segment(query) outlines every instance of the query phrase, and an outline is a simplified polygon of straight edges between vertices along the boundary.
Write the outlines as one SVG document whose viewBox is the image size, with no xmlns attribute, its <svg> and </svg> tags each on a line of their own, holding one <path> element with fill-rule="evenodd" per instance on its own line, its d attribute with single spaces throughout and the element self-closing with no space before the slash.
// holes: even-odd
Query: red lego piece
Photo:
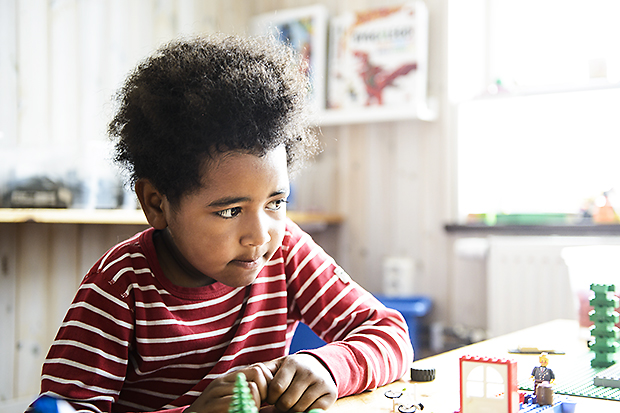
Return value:
<svg viewBox="0 0 620 413">
<path fill-rule="evenodd" d="M 495 413 L 519 413 L 519 395 L 517 381 L 517 363 L 511 359 L 468 356 L 464 356 L 460 358 L 461 400 L 461 413 L 475 413 L 483 411 L 491 411 Z"/>
</svg>

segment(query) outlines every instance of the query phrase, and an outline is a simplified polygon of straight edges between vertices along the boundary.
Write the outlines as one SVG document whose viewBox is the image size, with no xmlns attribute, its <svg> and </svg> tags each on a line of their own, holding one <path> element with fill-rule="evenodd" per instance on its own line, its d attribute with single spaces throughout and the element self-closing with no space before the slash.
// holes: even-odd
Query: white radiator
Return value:
<svg viewBox="0 0 620 413">
<path fill-rule="evenodd" d="M 620 237 L 568 237 L 552 236 L 522 237 L 497 236 L 488 238 L 489 244 L 487 259 L 487 308 L 488 336 L 493 337 L 559 318 L 570 319 L 577 319 L 577 298 L 571 287 L 568 268 L 561 254 L 563 249 L 570 246 L 616 244 L 620 243 Z"/>
</svg>

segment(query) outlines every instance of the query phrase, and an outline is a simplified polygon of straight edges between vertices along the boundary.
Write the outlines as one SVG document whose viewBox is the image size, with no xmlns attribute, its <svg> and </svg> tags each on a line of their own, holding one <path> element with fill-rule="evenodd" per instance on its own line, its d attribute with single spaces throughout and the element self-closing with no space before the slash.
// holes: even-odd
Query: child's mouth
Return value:
<svg viewBox="0 0 620 413">
<path fill-rule="evenodd" d="M 255 259 L 240 259 L 234 260 L 231 262 L 237 266 L 244 268 L 242 269 L 253 270 L 259 268 L 261 264 L 261 260 L 262 256 Z"/>
</svg>

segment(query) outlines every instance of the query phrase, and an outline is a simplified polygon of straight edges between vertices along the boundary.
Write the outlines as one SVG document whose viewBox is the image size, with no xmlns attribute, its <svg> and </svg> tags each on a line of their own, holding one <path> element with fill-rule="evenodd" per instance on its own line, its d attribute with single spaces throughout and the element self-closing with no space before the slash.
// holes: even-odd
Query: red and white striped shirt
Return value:
<svg viewBox="0 0 620 413">
<path fill-rule="evenodd" d="M 151 228 L 113 247 L 93 267 L 84 279 L 49 352 L 42 371 L 42 393 L 71 400 L 78 409 L 105 412 L 132 412 L 175 409 L 179 412 L 194 401 L 213 379 L 226 372 L 261 361 L 267 361 L 286 355 L 298 320 L 306 323 L 329 344 L 310 352 L 323 361 L 336 380 L 339 397 L 378 387 L 402 377 L 414 356 L 404 319 L 398 312 L 386 308 L 357 284 L 303 231 L 289 220 L 282 245 L 251 285 L 239 288 L 228 287 L 218 282 L 198 289 L 175 286 L 164 276 L 156 256 Z"/>
</svg>

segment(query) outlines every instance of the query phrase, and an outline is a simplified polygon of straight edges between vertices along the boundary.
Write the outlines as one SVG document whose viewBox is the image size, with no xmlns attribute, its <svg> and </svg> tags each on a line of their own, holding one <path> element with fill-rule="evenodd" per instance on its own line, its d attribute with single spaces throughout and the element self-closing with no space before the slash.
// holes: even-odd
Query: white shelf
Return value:
<svg viewBox="0 0 620 413">
<path fill-rule="evenodd" d="M 436 100 L 430 98 L 428 104 L 421 105 L 417 108 L 409 107 L 388 108 L 375 106 L 371 107 L 355 109 L 329 109 L 321 111 L 313 116 L 313 123 L 319 126 L 333 126 L 354 124 L 383 122 L 413 120 L 432 121 L 436 120 L 438 114 Z"/>
</svg>

